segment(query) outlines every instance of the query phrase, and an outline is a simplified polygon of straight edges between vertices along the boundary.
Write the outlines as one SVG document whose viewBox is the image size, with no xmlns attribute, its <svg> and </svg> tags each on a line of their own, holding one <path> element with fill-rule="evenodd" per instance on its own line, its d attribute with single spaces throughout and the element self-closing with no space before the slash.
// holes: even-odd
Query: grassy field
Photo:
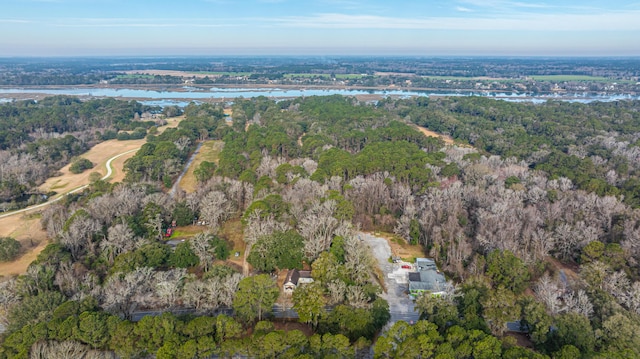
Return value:
<svg viewBox="0 0 640 359">
<path fill-rule="evenodd" d="M 120 153 L 139 148 L 146 140 L 140 140 L 124 141 L 112 140 L 106 141 L 96 145 L 80 157 L 88 159 L 95 165 L 93 169 L 88 170 L 78 174 L 71 173 L 69 169 L 70 164 L 64 167 L 59 171 L 61 175 L 47 179 L 39 188 L 40 191 L 45 192 L 54 191 L 60 193 L 65 193 L 73 189 L 89 183 L 89 177 L 91 172 L 97 172 L 102 176 L 106 174 L 106 163 L 108 159 Z M 113 166 L 115 171 L 111 176 L 115 179 L 121 179 L 123 175 L 121 168 L 117 164 Z M 133 156 L 136 152 L 132 152 L 124 157 L 123 161 L 129 157 Z"/>
<path fill-rule="evenodd" d="M 583 75 L 534 75 L 529 77 L 537 81 L 551 81 L 555 82 L 578 81 L 596 81 L 613 82 L 616 80 L 609 79 L 604 77 L 600 77 Z"/>
<path fill-rule="evenodd" d="M 286 78 L 313 78 L 317 77 L 321 78 L 328 79 L 330 78 L 330 74 L 325 74 L 305 73 L 291 73 L 283 75 Z M 359 78 L 365 77 L 365 75 L 357 74 L 336 74 L 335 77 L 337 79 L 361 79 Z"/>
<path fill-rule="evenodd" d="M 453 76 L 420 76 L 423 78 L 435 80 L 440 80 L 463 81 L 499 81 L 497 82 L 504 81 L 509 81 L 510 79 L 503 78 L 481 77 L 475 77 Z"/>
<path fill-rule="evenodd" d="M 198 71 L 200 72 L 195 72 L 196 74 L 203 75 L 220 76 L 241 77 L 253 75 L 252 74 L 251 72 L 216 72 Z"/>
<path fill-rule="evenodd" d="M 41 229 L 40 221 L 41 215 L 37 214 L 25 214 L 6 217 L 0 219 L 0 236 L 6 236 L 14 238 L 20 242 L 22 254 L 16 261 L 0 263 L 0 277 L 5 276 L 10 276 L 25 273 L 29 265 L 46 246 L 48 242 L 46 232 Z"/>
<path fill-rule="evenodd" d="M 155 77 L 153 75 L 145 74 L 126 74 L 124 75 L 119 75 L 115 77 L 116 80 L 121 79 L 136 79 L 140 78 L 147 79 L 151 79 Z"/>
<path fill-rule="evenodd" d="M 240 219 L 228 220 L 230 221 L 225 222 L 220 232 L 220 236 L 229 242 L 232 246 L 232 252 L 231 250 L 232 258 L 235 251 L 240 252 L 240 258 L 245 250 L 245 245 L 243 233 L 242 223 Z"/>
<path fill-rule="evenodd" d="M 219 233 L 220 237 L 226 240 L 231 246 L 230 256 L 226 262 L 228 264 L 232 264 L 235 269 L 245 271 L 243 258 L 246 247 L 244 239 L 242 224 L 240 219 L 236 219 L 225 222 Z M 246 270 L 250 269 L 247 262 Z M 239 253 L 237 258 L 234 253 Z"/>
<path fill-rule="evenodd" d="M 191 193 L 195 191 L 197 187 L 197 181 L 194 174 L 194 170 L 204 161 L 214 162 L 217 164 L 221 150 L 222 150 L 224 143 L 223 141 L 211 140 L 206 142 L 205 141 L 188 170 L 180 182 L 179 186 L 188 193 Z"/>
<path fill-rule="evenodd" d="M 172 240 L 177 239 L 185 239 L 193 237 L 197 234 L 205 231 L 208 227 L 197 226 L 191 225 L 189 226 L 177 227 L 173 232 L 172 236 L 168 239 Z"/>
</svg>

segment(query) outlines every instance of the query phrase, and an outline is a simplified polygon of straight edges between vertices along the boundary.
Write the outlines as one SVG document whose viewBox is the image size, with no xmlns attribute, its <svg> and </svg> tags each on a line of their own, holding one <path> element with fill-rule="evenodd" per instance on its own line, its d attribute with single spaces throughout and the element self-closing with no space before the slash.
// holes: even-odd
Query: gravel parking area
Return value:
<svg viewBox="0 0 640 359">
<path fill-rule="evenodd" d="M 385 276 L 385 284 L 388 291 L 380 296 L 389 302 L 391 317 L 387 327 L 389 327 L 398 321 L 403 320 L 410 323 L 419 320 L 419 315 L 414 309 L 414 302 L 408 297 L 408 282 L 406 278 L 406 272 L 401 269 L 401 263 L 390 263 L 389 259 L 391 256 L 391 249 L 386 239 L 378 237 L 365 233 L 360 233 L 360 237 L 372 250 L 374 256 L 377 260 L 380 268 Z"/>
</svg>

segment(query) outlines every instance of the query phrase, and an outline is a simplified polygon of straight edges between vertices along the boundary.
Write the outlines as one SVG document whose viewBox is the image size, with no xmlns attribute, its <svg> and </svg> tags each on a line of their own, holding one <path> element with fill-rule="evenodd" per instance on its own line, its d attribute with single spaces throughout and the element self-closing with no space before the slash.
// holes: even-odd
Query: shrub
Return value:
<svg viewBox="0 0 640 359">
<path fill-rule="evenodd" d="M 75 174 L 78 174 L 83 172 L 88 169 L 94 168 L 94 164 L 92 162 L 85 158 L 81 158 L 77 160 L 70 166 L 70 171 Z"/>
<path fill-rule="evenodd" d="M 21 246 L 19 242 L 12 238 L 8 237 L 0 237 L 0 262 L 5 261 L 11 261 L 15 259 L 18 255 L 20 251 Z"/>
</svg>

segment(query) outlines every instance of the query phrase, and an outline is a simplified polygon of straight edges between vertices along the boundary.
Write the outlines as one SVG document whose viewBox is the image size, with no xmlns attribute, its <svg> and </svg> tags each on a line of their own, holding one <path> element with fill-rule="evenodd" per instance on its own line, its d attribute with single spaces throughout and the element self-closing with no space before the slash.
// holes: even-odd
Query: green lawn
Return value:
<svg viewBox="0 0 640 359">
<path fill-rule="evenodd" d="M 330 74 L 303 73 L 290 73 L 283 76 L 286 78 L 313 78 L 317 77 L 321 78 L 328 79 L 330 78 Z M 335 77 L 337 79 L 358 79 L 364 77 L 363 75 L 359 74 L 336 74 Z"/>
<path fill-rule="evenodd" d="M 115 79 L 136 79 L 141 78 L 146 79 L 150 79 L 154 78 L 154 75 L 142 74 L 126 74 L 122 75 L 118 75 Z"/>
<path fill-rule="evenodd" d="M 201 71 L 199 72 L 195 72 L 193 73 L 200 74 L 208 75 L 223 76 L 229 76 L 233 77 L 244 76 L 249 76 L 253 74 L 250 72 L 215 72 Z"/>
<path fill-rule="evenodd" d="M 583 75 L 535 75 L 529 76 L 535 80 L 540 81 L 553 81 L 557 82 L 572 81 L 602 81 L 611 82 L 616 81 L 608 78 L 602 77 Z"/>
</svg>

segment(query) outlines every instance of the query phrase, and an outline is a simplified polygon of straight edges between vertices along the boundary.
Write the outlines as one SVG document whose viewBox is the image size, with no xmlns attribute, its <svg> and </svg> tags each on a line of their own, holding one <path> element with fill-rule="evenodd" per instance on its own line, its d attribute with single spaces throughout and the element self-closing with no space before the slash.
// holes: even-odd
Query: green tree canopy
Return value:
<svg viewBox="0 0 640 359">
<path fill-rule="evenodd" d="M 245 278 L 240 281 L 236 295 L 233 301 L 233 308 L 238 318 L 247 323 L 257 320 L 262 320 L 266 314 L 270 312 L 273 305 L 277 299 L 280 292 L 272 278 L 266 274 L 254 276 Z"/>
</svg>

